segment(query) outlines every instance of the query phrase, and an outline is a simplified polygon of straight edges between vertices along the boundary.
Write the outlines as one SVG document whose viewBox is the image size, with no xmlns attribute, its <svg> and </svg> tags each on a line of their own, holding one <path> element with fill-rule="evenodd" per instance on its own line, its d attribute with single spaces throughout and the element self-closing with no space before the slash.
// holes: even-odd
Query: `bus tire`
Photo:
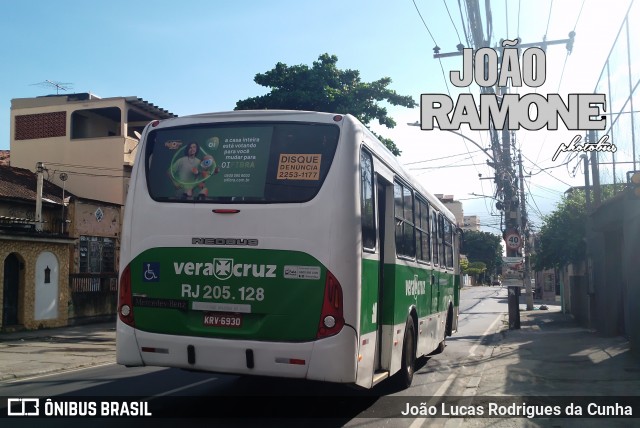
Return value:
<svg viewBox="0 0 640 428">
<path fill-rule="evenodd" d="M 415 370 L 416 356 L 416 340 L 415 327 L 412 318 L 408 318 L 404 334 L 402 354 L 401 367 L 400 371 L 395 376 L 396 385 L 401 389 L 405 389 L 411 386 Z"/>
<path fill-rule="evenodd" d="M 449 306 L 449 308 L 446 321 L 445 333 L 445 337 L 448 336 L 452 336 L 453 330 L 453 310 L 452 306 Z"/>
</svg>

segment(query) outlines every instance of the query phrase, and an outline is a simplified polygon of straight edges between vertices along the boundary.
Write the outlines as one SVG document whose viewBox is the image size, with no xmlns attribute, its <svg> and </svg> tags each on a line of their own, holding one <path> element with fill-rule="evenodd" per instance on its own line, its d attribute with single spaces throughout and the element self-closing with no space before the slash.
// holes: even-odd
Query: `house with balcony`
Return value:
<svg viewBox="0 0 640 428">
<path fill-rule="evenodd" d="M 123 97 L 101 98 L 89 93 L 77 93 L 15 99 L 11 99 L 10 136 L 10 148 L 11 166 L 28 169 L 34 171 L 37 163 L 42 162 L 48 171 L 47 179 L 58 186 L 63 187 L 78 196 L 116 204 L 124 205 L 130 174 L 138 144 L 138 135 L 150 121 L 177 116 L 138 97 Z"/>
<path fill-rule="evenodd" d="M 129 179 L 137 148 L 139 132 L 151 121 L 176 116 L 171 113 L 137 97 L 100 98 L 88 93 L 12 99 L 10 149 L 0 167 L 0 261 L 4 263 L 0 275 L 3 284 L 1 329 L 54 327 L 115 314 L 121 222 Z"/>
</svg>

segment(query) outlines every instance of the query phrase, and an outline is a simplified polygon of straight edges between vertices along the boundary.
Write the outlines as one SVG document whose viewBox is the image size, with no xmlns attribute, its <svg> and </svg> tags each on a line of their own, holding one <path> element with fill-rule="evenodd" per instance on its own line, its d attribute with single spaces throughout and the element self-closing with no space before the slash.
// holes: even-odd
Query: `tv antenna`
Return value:
<svg viewBox="0 0 640 428">
<path fill-rule="evenodd" d="M 59 90 L 67 91 L 72 88 L 72 83 L 64 82 L 59 82 L 50 80 L 46 80 L 38 83 L 32 84 L 32 86 L 34 85 L 48 87 L 55 87 L 56 89 L 56 95 L 59 94 Z"/>
</svg>

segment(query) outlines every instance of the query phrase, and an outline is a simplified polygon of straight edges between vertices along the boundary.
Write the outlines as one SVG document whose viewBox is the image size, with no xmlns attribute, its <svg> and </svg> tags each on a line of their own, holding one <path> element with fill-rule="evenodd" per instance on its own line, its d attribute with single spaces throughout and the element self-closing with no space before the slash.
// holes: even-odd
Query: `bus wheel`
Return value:
<svg viewBox="0 0 640 428">
<path fill-rule="evenodd" d="M 399 388 L 406 389 L 411 385 L 414 375 L 416 356 L 416 338 L 413 320 L 409 318 L 406 326 L 404 335 L 401 365 L 401 369 L 395 376 L 396 383 Z"/>
<path fill-rule="evenodd" d="M 450 306 L 448 311 L 446 323 L 445 332 L 445 337 L 447 336 L 451 336 L 453 332 L 453 308 Z"/>
</svg>

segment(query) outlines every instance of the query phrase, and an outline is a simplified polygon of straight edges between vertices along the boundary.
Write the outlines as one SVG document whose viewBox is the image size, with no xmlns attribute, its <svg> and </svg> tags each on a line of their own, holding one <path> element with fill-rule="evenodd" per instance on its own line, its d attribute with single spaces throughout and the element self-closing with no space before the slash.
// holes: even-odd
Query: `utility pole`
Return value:
<svg viewBox="0 0 640 428">
<path fill-rule="evenodd" d="M 523 280 L 526 292 L 526 300 L 527 310 L 533 310 L 533 298 L 531 282 L 530 256 L 529 231 L 524 189 L 524 182 L 522 158 L 521 152 L 519 151 L 518 156 L 519 168 L 520 190 L 521 224 L 521 230 L 524 236 L 523 245 L 524 257 Z"/>
<path fill-rule="evenodd" d="M 42 207 L 43 182 L 44 166 L 42 162 L 37 162 L 36 167 L 37 178 L 36 199 L 35 225 L 36 232 L 40 232 L 43 230 Z"/>
<path fill-rule="evenodd" d="M 525 268 L 523 274 L 527 296 L 527 310 L 533 310 L 533 299 L 530 275 L 530 247 L 524 196 L 521 153 L 519 154 L 520 176 L 520 195 L 518 195 L 518 180 L 513 164 L 511 148 L 513 134 L 508 128 L 508 116 L 502 130 L 490 129 L 491 144 L 494 162 L 488 164 L 495 169 L 496 197 L 502 197 L 502 208 L 505 219 L 503 234 L 507 249 L 506 253 L 507 257 L 524 257 Z M 485 2 L 485 16 L 487 20 L 487 31 L 486 38 L 483 29 L 482 14 L 480 10 L 480 3 L 476 0 L 466 0 L 470 32 L 475 51 L 490 45 L 492 38 L 491 8 L 489 0 Z M 508 47 L 520 50 L 531 47 L 539 47 L 545 52 L 549 45 L 565 44 L 567 50 L 570 54 L 574 45 L 575 32 L 571 31 L 567 39 L 547 41 L 545 36 L 542 42 L 524 43 L 517 39 L 517 45 Z M 508 86 L 496 86 L 495 88 L 487 87 L 480 87 L 481 93 L 495 93 L 499 98 L 508 92 Z M 440 53 L 440 47 L 436 46 L 434 50 L 434 58 L 439 58 L 463 55 L 464 46 L 460 44 L 457 52 Z M 595 200 L 599 202 L 599 185 L 594 179 L 594 192 Z M 507 44 L 501 43 L 503 59 Z M 592 161 L 592 168 L 597 168 L 596 162 Z M 592 160 L 597 155 L 592 151 Z M 501 59 L 497 62 L 501 66 Z"/>
<path fill-rule="evenodd" d="M 601 189 L 599 177 L 599 172 L 597 156 L 597 152 L 593 150 L 590 154 L 591 159 L 590 159 L 592 171 L 593 183 L 593 192 L 594 196 L 593 207 L 595 208 L 600 205 L 602 200 L 601 195 Z M 596 131 L 591 129 L 588 133 L 588 143 L 593 144 L 597 144 Z"/>
</svg>

